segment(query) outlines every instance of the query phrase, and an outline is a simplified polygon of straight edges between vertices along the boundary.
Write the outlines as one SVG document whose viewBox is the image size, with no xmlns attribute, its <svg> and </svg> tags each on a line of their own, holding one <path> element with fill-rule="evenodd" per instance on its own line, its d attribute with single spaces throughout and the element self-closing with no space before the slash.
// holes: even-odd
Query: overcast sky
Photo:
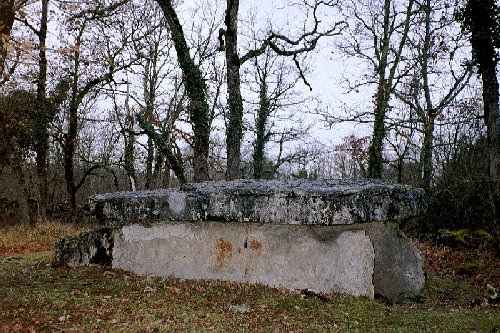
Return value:
<svg viewBox="0 0 500 333">
<path fill-rule="evenodd" d="M 338 115 L 342 114 L 344 107 L 364 110 L 373 108 L 372 100 L 374 92 L 374 87 L 367 87 L 356 92 L 348 94 L 345 79 L 354 81 L 371 70 L 362 61 L 344 56 L 335 46 L 342 36 L 337 37 L 328 37 L 321 39 L 316 50 L 310 54 L 307 62 L 311 71 L 306 76 L 312 87 L 312 93 L 306 86 L 301 84 L 302 90 L 305 95 L 313 96 L 320 100 L 322 107 Z M 298 4 L 303 0 L 240 0 L 239 46 L 241 55 L 248 49 L 248 38 L 251 30 L 261 30 L 261 36 L 265 36 L 265 33 L 272 24 L 273 30 L 281 32 L 292 38 L 299 35 L 307 18 L 303 7 L 292 3 Z M 316 123 L 311 133 L 312 139 L 317 139 L 326 144 L 339 143 L 343 137 L 351 134 L 364 135 L 371 135 L 370 126 L 357 126 L 347 123 L 330 128 L 325 128 L 325 124 L 313 116 L 305 115 L 303 121 Z M 206 14 L 198 10 L 203 4 L 211 6 L 210 11 L 218 16 L 223 20 L 225 7 L 225 0 L 184 0 L 178 9 L 178 14 L 187 35 L 193 23 L 200 20 L 200 16 Z M 320 30 L 326 29 L 341 18 L 336 8 L 328 8 L 320 11 L 318 16 L 321 21 Z M 58 37 L 57 30 L 49 27 L 51 39 L 55 44 Z M 222 52 L 217 55 L 220 59 L 225 59 Z M 52 15 L 52 25 L 56 21 Z M 255 18 L 253 23 L 251 17 Z"/>
<path fill-rule="evenodd" d="M 312 87 L 312 93 L 304 84 L 302 87 L 305 94 L 311 94 L 319 99 L 324 107 L 328 107 L 330 112 L 343 113 L 341 109 L 344 104 L 354 107 L 363 108 L 370 107 L 373 93 L 373 88 L 364 89 L 357 93 L 348 93 L 345 80 L 357 78 L 368 70 L 365 65 L 356 59 L 349 59 L 343 55 L 336 49 L 335 45 L 342 36 L 321 38 L 316 51 L 309 56 L 311 73 L 306 76 Z M 274 28 L 286 30 L 297 28 L 296 36 L 300 33 L 303 23 L 308 18 L 301 7 L 289 5 L 294 1 L 286 0 L 250 0 L 248 1 L 240 1 L 240 19 L 244 21 L 239 24 L 244 35 L 246 26 L 245 21 L 247 17 L 253 14 L 263 29 L 271 22 Z M 338 125 L 331 129 L 325 127 L 319 118 L 312 135 L 324 143 L 338 143 L 343 137 L 354 133 L 358 135 L 366 135 L 371 131 L 365 126 L 356 126 L 349 124 Z M 341 18 L 336 8 L 325 8 L 319 15 L 322 26 L 326 28 Z M 292 38 L 294 33 L 290 32 Z"/>
</svg>

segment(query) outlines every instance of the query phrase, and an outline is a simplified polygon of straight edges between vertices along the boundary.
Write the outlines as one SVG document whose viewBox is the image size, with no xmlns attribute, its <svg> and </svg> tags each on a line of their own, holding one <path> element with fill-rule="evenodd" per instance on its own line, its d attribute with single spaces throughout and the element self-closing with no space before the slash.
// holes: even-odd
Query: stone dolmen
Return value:
<svg viewBox="0 0 500 333">
<path fill-rule="evenodd" d="M 264 284 L 269 286 L 329 293 L 335 292 L 368 297 L 381 296 L 391 302 L 399 302 L 419 295 L 425 283 L 422 258 L 415 246 L 400 232 L 397 226 L 423 214 L 426 208 L 425 194 L 422 190 L 400 185 L 392 185 L 371 181 L 266 181 L 241 180 L 226 182 L 209 182 L 184 185 L 179 188 L 150 191 L 109 193 L 97 195 L 90 200 L 91 211 L 100 228 L 82 235 L 61 240 L 56 246 L 55 263 L 73 266 L 91 264 L 103 264 L 141 274 L 189 279 L 215 279 Z"/>
</svg>

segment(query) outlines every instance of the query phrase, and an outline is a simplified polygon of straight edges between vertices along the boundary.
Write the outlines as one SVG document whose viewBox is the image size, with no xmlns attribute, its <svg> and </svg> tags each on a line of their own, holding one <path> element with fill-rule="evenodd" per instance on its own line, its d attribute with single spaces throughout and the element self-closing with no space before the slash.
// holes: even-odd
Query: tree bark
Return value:
<svg viewBox="0 0 500 333">
<path fill-rule="evenodd" d="M 131 130 L 127 131 L 124 136 L 125 140 L 124 151 L 124 166 L 128 177 L 129 185 L 129 190 L 134 191 L 137 189 L 137 181 L 135 169 L 135 134 L 131 132 L 133 128 L 133 116 L 127 113 L 127 128 Z"/>
<path fill-rule="evenodd" d="M 374 125 L 372 139 L 369 148 L 368 173 L 368 178 L 382 178 L 383 170 L 383 143 L 386 134 L 385 125 L 385 116 L 388 102 L 388 98 L 386 90 L 386 85 L 383 81 L 379 83 L 376 101 Z"/>
<path fill-rule="evenodd" d="M 194 182 L 204 181 L 209 179 L 208 166 L 209 144 L 210 129 L 209 122 L 209 106 L 207 100 L 207 90 L 200 68 L 194 61 L 191 56 L 185 39 L 184 32 L 171 1 L 172 0 L 156 0 L 161 7 L 170 30 L 171 35 L 177 55 L 178 62 L 183 74 L 186 91 L 190 102 L 189 108 L 190 118 L 192 124 L 194 136 L 193 145 L 194 154 L 193 158 L 194 178 Z"/>
<path fill-rule="evenodd" d="M 155 105 L 156 95 L 157 73 L 157 62 L 156 60 L 158 56 L 157 49 L 155 46 L 150 45 L 149 52 L 149 58 L 146 59 L 146 63 L 144 77 L 144 86 L 145 108 L 145 116 L 148 121 L 153 121 L 153 117 Z M 145 189 L 151 189 L 154 183 L 153 174 L 154 152 L 154 144 L 152 138 L 148 137 L 147 144 L 146 170 L 145 181 Z"/>
<path fill-rule="evenodd" d="M 226 140 L 227 160 L 226 179 L 230 180 L 240 178 L 241 143 L 243 135 L 243 130 L 242 126 L 243 118 L 243 106 L 240 85 L 240 59 L 238 55 L 237 44 L 238 31 L 237 31 L 239 0 L 226 0 L 227 6 L 225 20 L 226 29 L 225 34 L 225 50 L 227 74 L 227 86 L 229 110 L 229 118 L 226 130 Z"/>
<path fill-rule="evenodd" d="M 37 81 L 37 92 L 36 96 L 34 126 L 33 130 L 34 134 L 34 145 L 36 156 L 36 168 L 38 181 L 39 199 L 39 214 L 42 219 L 46 218 L 48 193 L 48 176 L 47 172 L 48 168 L 49 134 L 48 129 L 51 118 L 50 112 L 47 101 L 46 88 L 47 90 L 47 68 L 46 45 L 49 0 L 41 0 L 42 6 L 40 28 L 37 33 L 39 42 L 39 69 Z"/>
<path fill-rule="evenodd" d="M 69 109 L 68 122 L 68 131 L 65 136 L 64 145 L 64 173 L 66 185 L 66 189 L 69 197 L 70 205 L 72 216 L 76 216 L 76 194 L 77 190 L 74 178 L 74 158 L 78 129 L 77 131 L 78 123 L 77 115 L 78 113 L 78 107 L 73 100 Z"/>
<path fill-rule="evenodd" d="M 135 136 L 132 134 L 128 134 L 128 139 L 126 142 L 124 152 L 124 159 L 125 169 L 128 175 L 129 189 L 130 191 L 134 191 L 137 189 L 136 186 L 137 183 L 136 178 L 134 162 L 135 160 L 135 151 L 134 146 Z"/>
<path fill-rule="evenodd" d="M 423 137 L 423 142 L 421 152 L 421 156 L 420 163 L 422 171 L 422 187 L 428 191 L 431 187 L 432 182 L 433 160 L 433 153 L 434 131 L 435 119 L 431 114 L 425 124 L 424 122 Z"/>
<path fill-rule="evenodd" d="M 160 178 L 161 178 L 162 170 L 166 163 L 165 162 L 164 156 L 162 152 L 160 150 L 156 150 L 156 154 L 155 158 L 153 174 L 153 188 L 157 188 L 163 186 L 163 184 Z"/>
<path fill-rule="evenodd" d="M 260 84 L 259 101 L 259 107 L 257 115 L 256 124 L 256 139 L 254 144 L 253 163 L 254 179 L 261 179 L 263 175 L 264 154 L 266 141 L 266 129 L 267 121 L 270 111 L 270 106 L 267 89 L 267 84 L 264 77 L 263 77 Z"/>
<path fill-rule="evenodd" d="M 15 15 L 14 0 L 2 0 L 0 3 L 0 81 L 4 75 L 5 65 L 5 61 L 7 56 L 8 50 L 8 45 L 10 37 L 11 31 L 14 21 Z"/>
<path fill-rule="evenodd" d="M 490 165 L 489 170 L 490 177 L 493 182 L 498 182 L 498 173 L 500 150 L 500 118 L 498 100 L 499 102 L 499 85 L 496 73 L 496 64 L 490 62 L 482 72 L 483 98 L 487 128 L 489 156 Z"/>
<path fill-rule="evenodd" d="M 148 190 L 153 188 L 154 180 L 153 174 L 154 152 L 154 146 L 153 141 L 152 139 L 148 137 L 147 144 L 146 168 L 146 173 L 145 178 L 146 176 L 145 185 L 145 189 Z"/>
</svg>

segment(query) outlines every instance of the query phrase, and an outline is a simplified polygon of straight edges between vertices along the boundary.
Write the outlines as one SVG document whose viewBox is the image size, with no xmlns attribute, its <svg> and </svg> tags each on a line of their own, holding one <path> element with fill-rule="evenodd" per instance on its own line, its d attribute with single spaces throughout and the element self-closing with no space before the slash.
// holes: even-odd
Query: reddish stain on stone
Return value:
<svg viewBox="0 0 500 333">
<path fill-rule="evenodd" d="M 249 243 L 250 249 L 259 253 L 260 254 L 262 247 L 262 243 L 256 240 L 251 240 Z"/>
<path fill-rule="evenodd" d="M 218 239 L 216 245 L 216 263 L 218 267 L 222 267 L 224 264 L 226 260 L 232 256 L 233 247 L 231 242 L 222 239 Z"/>
</svg>

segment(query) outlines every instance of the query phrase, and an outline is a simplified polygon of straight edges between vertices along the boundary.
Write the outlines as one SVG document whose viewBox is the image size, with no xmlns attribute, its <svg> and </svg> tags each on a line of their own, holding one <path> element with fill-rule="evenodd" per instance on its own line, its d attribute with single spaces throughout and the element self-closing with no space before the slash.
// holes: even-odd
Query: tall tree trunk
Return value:
<svg viewBox="0 0 500 333">
<path fill-rule="evenodd" d="M 163 12 L 170 30 L 172 38 L 177 55 L 178 62 L 183 74 L 185 87 L 190 103 L 189 107 L 190 119 L 192 123 L 194 138 L 193 148 L 194 152 L 193 160 L 194 174 L 194 182 L 204 181 L 209 179 L 208 164 L 210 127 L 209 122 L 209 106 L 207 100 L 207 90 L 200 68 L 193 60 L 191 56 L 185 39 L 184 32 L 171 1 L 172 0 L 156 0 L 159 4 Z"/>
<path fill-rule="evenodd" d="M 380 56 L 379 60 L 378 77 L 378 82 L 375 105 L 375 113 L 373 132 L 371 143 L 369 147 L 368 176 L 370 178 L 382 178 L 383 168 L 383 142 L 385 138 L 385 117 L 388 101 L 387 95 L 389 95 L 390 83 L 388 84 L 386 77 L 386 71 L 388 63 L 388 58 L 390 50 L 390 39 L 391 35 L 390 28 L 391 0 L 384 0 L 384 7 L 383 34 L 382 36 Z"/>
<path fill-rule="evenodd" d="M 433 151 L 434 131 L 435 119 L 432 115 L 426 120 L 428 121 L 424 124 L 423 135 L 423 142 L 422 146 L 421 153 L 420 165 L 422 173 L 422 187 L 427 190 L 429 190 L 431 186 L 432 182 L 433 158 Z"/>
<path fill-rule="evenodd" d="M 48 193 L 48 177 L 47 173 L 48 165 L 49 138 L 48 127 L 51 120 L 50 110 L 48 109 L 46 92 L 47 86 L 47 68 L 46 45 L 48 14 L 48 6 L 49 0 L 41 0 L 42 6 L 40 28 L 38 32 L 39 46 L 39 71 L 37 81 L 36 108 L 36 114 L 34 124 L 34 135 L 36 158 L 36 168 L 38 181 L 39 197 L 39 214 L 42 219 L 46 218 Z"/>
<path fill-rule="evenodd" d="M 21 220 L 24 224 L 26 222 L 32 225 L 36 223 L 36 203 L 37 201 L 33 199 L 31 194 L 29 180 L 27 183 L 25 175 L 28 171 L 23 170 L 24 161 L 22 156 L 18 149 L 16 149 L 13 155 L 14 168 L 12 168 L 17 178 L 18 185 L 22 188 L 22 197 L 20 201 L 21 211 Z"/>
<path fill-rule="evenodd" d="M 129 191 L 135 191 L 137 186 L 137 181 L 135 169 L 135 144 L 136 140 L 134 132 L 134 116 L 130 107 L 129 101 L 130 97 L 130 87 L 127 83 L 127 94 L 125 100 L 124 108 L 126 113 L 124 125 L 122 129 L 124 141 L 124 151 L 123 155 L 124 163 L 124 168 L 127 174 L 129 186 Z"/>
<path fill-rule="evenodd" d="M 383 170 L 383 143 L 386 135 L 385 124 L 385 116 L 388 102 L 387 98 L 386 86 L 382 79 L 381 81 L 383 82 L 379 83 L 376 101 L 374 125 L 371 143 L 369 147 L 368 174 L 368 178 L 382 178 Z"/>
<path fill-rule="evenodd" d="M 267 84 L 264 77 L 260 84 L 259 101 L 259 107 L 257 115 L 256 124 L 256 139 L 254 145 L 253 161 L 254 177 L 256 179 L 261 179 L 263 175 L 264 154 L 266 141 L 266 129 L 267 121 L 269 114 L 270 103 L 267 94 Z"/>
<path fill-rule="evenodd" d="M 134 162 L 135 160 L 135 146 L 134 148 L 135 136 L 132 134 L 127 134 L 128 138 L 126 141 L 124 152 L 124 160 L 125 168 L 127 173 L 129 185 L 129 190 L 134 191 L 137 189 L 136 186 L 137 183 L 136 178 Z"/>
<path fill-rule="evenodd" d="M 155 158 L 153 174 L 152 179 L 153 177 L 153 188 L 157 188 L 162 186 L 163 185 L 161 179 L 160 179 L 163 167 L 165 166 L 165 162 L 164 155 L 160 150 L 156 150 L 156 154 Z"/>
<path fill-rule="evenodd" d="M 494 202 L 495 210 L 495 226 L 497 235 L 497 239 L 500 239 L 500 230 L 497 228 L 500 224 L 500 183 L 498 175 L 500 152 L 500 126 L 499 101 L 499 85 L 496 73 L 496 67 L 498 63 L 498 59 L 495 47 L 495 42 L 498 42 L 492 34 L 497 30 L 500 23 L 494 14 L 497 13 L 498 6 L 495 0 L 469 0 L 466 5 L 466 24 L 471 33 L 471 42 L 474 59 L 479 66 L 482 82 L 482 89 L 485 121 L 487 129 L 488 152 L 489 166 L 489 175 L 492 186 L 492 197 Z"/>
<path fill-rule="evenodd" d="M 490 167 L 489 170 L 490 176 L 493 182 L 498 182 L 498 174 L 500 151 L 500 117 L 498 100 L 499 102 L 499 85 L 496 73 L 496 64 L 490 64 L 482 74 L 483 98 L 486 118 L 485 121 L 487 125 Z"/>
<path fill-rule="evenodd" d="M 423 189 L 430 190 L 432 181 L 433 157 L 433 151 L 434 129 L 436 114 L 431 97 L 431 94 L 428 75 L 429 73 L 429 65 L 428 61 L 430 57 L 432 32 L 431 31 L 431 0 L 426 0 L 423 6 L 425 14 L 425 34 L 421 58 L 421 74 L 423 81 L 423 88 L 426 107 L 424 125 L 423 142 L 421 154 L 422 181 Z"/>
<path fill-rule="evenodd" d="M 482 92 L 485 117 L 485 121 L 487 128 L 487 133 L 489 168 L 489 176 L 491 184 L 491 197 L 493 201 L 493 206 L 495 210 L 493 229 L 496 234 L 497 242 L 500 242 L 500 182 L 499 175 L 500 153 L 500 126 L 499 101 L 499 85 L 496 73 L 496 63 L 495 58 L 489 58 L 489 61 L 484 61 L 480 66 L 483 90 Z"/>
<path fill-rule="evenodd" d="M 76 217 L 76 196 L 77 188 L 74 176 L 74 156 L 76 148 L 76 144 L 78 133 L 78 109 L 81 101 L 78 89 L 79 76 L 80 54 L 79 52 L 75 52 L 73 64 L 73 68 L 71 88 L 71 96 L 68 111 L 68 127 L 67 132 L 64 137 L 64 175 L 66 184 L 66 188 L 70 203 L 71 213 L 72 217 Z"/>
<path fill-rule="evenodd" d="M 66 189 L 69 197 L 70 205 L 72 216 L 76 216 L 76 194 L 77 190 L 74 177 L 74 156 L 76 147 L 76 143 L 78 130 L 78 106 L 72 102 L 69 109 L 68 122 L 68 131 L 66 134 L 64 144 L 64 172 L 66 185 Z"/>
<path fill-rule="evenodd" d="M 161 181 L 161 185 L 163 188 L 167 188 L 171 186 L 171 173 L 170 171 L 171 169 L 169 164 L 168 161 L 165 161 L 164 165 L 164 169 Z"/>
<path fill-rule="evenodd" d="M 147 144 L 146 168 L 146 173 L 145 178 L 146 176 L 145 185 L 145 189 L 148 190 L 153 188 L 154 180 L 153 172 L 154 152 L 154 144 L 152 138 L 148 137 Z"/>
<path fill-rule="evenodd" d="M 0 81 L 4 74 L 5 65 L 5 61 L 7 56 L 8 50 L 8 45 L 10 37 L 11 31 L 14 21 L 15 15 L 14 0 L 2 0 L 0 3 Z"/>
<path fill-rule="evenodd" d="M 149 53 L 149 57 L 146 59 L 146 63 L 144 77 L 144 92 L 146 109 L 145 110 L 145 116 L 148 121 L 153 121 L 153 116 L 155 104 L 156 94 L 157 63 L 156 59 L 158 55 L 154 46 L 150 46 Z M 145 181 L 145 189 L 151 189 L 154 181 L 153 178 L 154 149 L 154 143 L 152 138 L 148 136 L 147 145 L 146 170 Z"/>
<path fill-rule="evenodd" d="M 498 8 L 495 0 L 469 0 L 466 6 L 468 16 L 468 24 L 471 34 L 471 42 L 473 55 L 479 67 L 479 71 L 481 75 L 483 90 L 482 90 L 484 109 L 485 123 L 487 127 L 488 143 L 489 151 L 490 177 L 493 182 L 497 182 L 498 178 L 498 159 L 500 155 L 500 127 L 499 102 L 499 85 L 496 73 L 496 68 L 498 60 L 495 48 L 495 41 L 492 35 L 496 30 L 495 27 L 499 25 L 498 18 L 493 16 Z"/>
<path fill-rule="evenodd" d="M 391 39 L 392 35 L 395 31 L 391 25 L 392 16 L 397 15 L 392 12 L 393 8 L 393 0 L 384 0 L 384 9 L 383 32 L 379 46 L 375 37 L 375 47 L 378 51 L 376 54 L 378 62 L 377 70 L 378 80 L 374 114 L 375 118 L 372 138 L 369 149 L 368 174 L 368 178 L 382 178 L 383 170 L 383 143 L 386 135 L 385 120 L 390 98 L 394 88 L 393 84 L 396 73 L 407 39 L 410 27 L 411 19 L 414 14 L 412 10 L 415 0 L 408 0 L 403 27 L 402 35 L 399 41 L 397 49 L 391 48 Z M 394 59 L 390 61 L 389 56 L 394 50 Z"/>
<path fill-rule="evenodd" d="M 398 158 L 397 165 L 397 181 L 400 185 L 401 184 L 403 183 L 403 179 L 404 161 L 404 156 L 402 156 Z"/>
<path fill-rule="evenodd" d="M 499 85 L 497 77 L 496 68 L 497 62 L 494 57 L 486 57 L 480 65 L 480 69 L 483 89 L 482 93 L 484 109 L 485 123 L 487 128 L 487 132 L 489 160 L 489 173 L 491 181 L 499 186 L 500 186 L 498 171 L 500 154 L 500 126 L 499 101 Z"/>
<path fill-rule="evenodd" d="M 239 4 L 239 0 L 226 0 L 227 6 L 225 20 L 226 29 L 225 34 L 225 48 L 227 75 L 227 86 L 229 110 L 229 119 L 226 132 L 227 167 L 226 174 L 226 179 L 240 179 L 240 172 L 241 144 L 243 133 L 242 123 L 243 119 L 243 106 L 240 85 L 240 59 L 238 55 L 237 44 L 237 25 Z"/>
<path fill-rule="evenodd" d="M 124 158 L 124 164 L 126 172 L 128 177 L 129 185 L 129 190 L 134 191 L 137 189 L 137 180 L 135 170 L 135 135 L 129 131 L 125 133 Z M 132 128 L 133 120 L 133 116 L 128 115 L 128 128 Z"/>
</svg>

